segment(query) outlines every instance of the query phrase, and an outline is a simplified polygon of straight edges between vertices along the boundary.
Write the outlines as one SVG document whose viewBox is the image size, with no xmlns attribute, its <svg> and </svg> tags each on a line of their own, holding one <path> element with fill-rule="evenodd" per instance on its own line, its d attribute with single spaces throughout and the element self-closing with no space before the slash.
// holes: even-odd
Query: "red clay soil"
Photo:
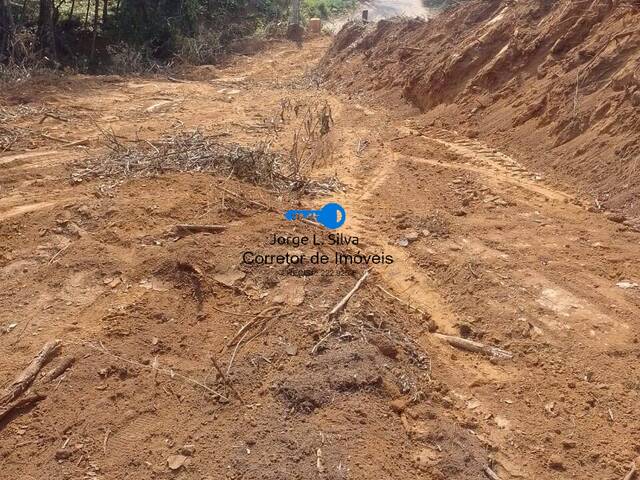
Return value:
<svg viewBox="0 0 640 480">
<path fill-rule="evenodd" d="M 506 121 L 508 97 L 481 110 L 489 132 L 482 141 L 435 123 L 399 97 L 421 91 L 398 66 L 403 60 L 409 73 L 413 64 L 405 58 L 424 54 L 412 49 L 399 50 L 391 40 L 387 51 L 374 50 L 384 36 L 405 33 L 420 42 L 420 30 L 436 44 L 430 25 L 450 25 L 460 40 L 472 41 L 465 31 L 497 16 L 500 6 L 472 4 L 466 28 L 454 12 L 431 22 L 384 23 L 365 38 L 372 44 L 339 49 L 329 38 L 312 39 L 300 47 L 283 41 L 257 55 L 237 58 L 224 67 L 189 68 L 181 78 L 70 75 L 11 87 L 0 94 L 0 478 L 26 479 L 280 480 L 622 480 L 640 453 L 640 232 L 586 208 L 573 188 L 561 188 L 523 165 L 533 160 L 523 140 L 514 141 L 512 154 L 499 147 L 512 134 L 510 122 L 503 138 L 492 132 L 491 122 Z M 243 253 L 393 256 L 394 263 L 251 265 L 243 262 Z M 328 231 L 311 223 L 286 221 L 282 212 L 290 208 L 317 208 L 333 200 L 347 208 L 340 245 L 329 244 Z M 4 416 L 3 392 L 37 355 L 44 344 L 58 338 L 62 345 L 18 400 L 32 399 Z M 278 162 L 302 158 L 307 183 L 270 175 Z M 329 48 L 334 60 L 332 89 L 320 85 L 314 70 Z M 314 236 L 325 240 L 323 245 L 269 245 L 273 236 Z M 377 96 L 352 93 L 372 86 L 367 61 L 380 68 Z M 441 103 L 432 111 L 464 119 L 462 103 Z M 370 273 L 340 313 L 329 314 L 371 266 Z M 544 145 L 535 117 L 517 128 Z M 613 92 L 609 116 L 626 107 L 623 91 Z M 461 84 L 448 99 L 471 102 L 472 96 Z M 224 229 L 190 231 L 177 225 L 222 225 Z M 73 365 L 51 381 L 49 372 L 75 357 Z M 337 177 L 330 192 L 312 187 Z M 227 153 L 205 148 L 227 145 Z M 458 337 L 458 344 L 436 334 Z"/>
<path fill-rule="evenodd" d="M 357 24 L 349 24 L 339 34 L 323 63 L 323 70 L 331 87 L 339 86 L 355 93 L 368 92 L 387 99 L 395 92 L 425 112 L 416 125 L 444 127 L 487 140 L 522 158 L 528 166 L 580 189 L 592 208 L 625 209 L 631 216 L 640 214 L 640 3 L 631 0 L 543 1 L 472 0 L 431 20 L 411 19 L 384 21 L 366 28 Z"/>
</svg>

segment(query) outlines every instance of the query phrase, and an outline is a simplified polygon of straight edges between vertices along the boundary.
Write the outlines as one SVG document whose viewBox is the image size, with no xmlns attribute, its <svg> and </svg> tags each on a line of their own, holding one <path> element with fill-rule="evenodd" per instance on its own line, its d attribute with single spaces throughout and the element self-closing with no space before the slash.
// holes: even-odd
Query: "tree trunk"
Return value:
<svg viewBox="0 0 640 480">
<path fill-rule="evenodd" d="M 9 2 L 9 0 L 0 0 L 0 62 L 6 58 L 10 58 L 12 54 L 13 37 L 14 31 L 13 19 Z"/>
<path fill-rule="evenodd" d="M 100 10 L 100 1 L 96 0 L 95 3 L 94 15 L 93 24 L 93 33 L 90 58 L 92 62 L 94 61 L 96 45 L 97 34 L 99 18 Z"/>
<path fill-rule="evenodd" d="M 56 53 L 55 36 L 53 14 L 53 0 L 40 0 L 40 6 L 38 24 L 38 46 L 52 61 L 56 61 Z"/>
<path fill-rule="evenodd" d="M 107 24 L 108 18 L 108 0 L 103 0 L 103 5 L 102 22 L 103 30 Z"/>
<path fill-rule="evenodd" d="M 68 19 L 71 20 L 73 16 L 75 7 L 75 0 L 72 0 L 71 6 L 70 7 Z"/>
<path fill-rule="evenodd" d="M 87 6 L 85 15 L 84 26 L 85 30 L 87 28 L 88 24 L 89 13 L 90 11 L 91 0 L 87 0 Z"/>
</svg>

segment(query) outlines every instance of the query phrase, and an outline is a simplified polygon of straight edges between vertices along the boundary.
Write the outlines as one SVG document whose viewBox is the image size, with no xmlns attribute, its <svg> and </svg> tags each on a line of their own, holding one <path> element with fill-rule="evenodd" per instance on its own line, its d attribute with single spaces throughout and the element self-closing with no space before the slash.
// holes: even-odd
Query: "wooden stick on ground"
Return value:
<svg viewBox="0 0 640 480">
<path fill-rule="evenodd" d="M 492 480 L 501 480 L 501 478 L 488 466 L 484 466 L 483 469 L 486 475 Z"/>
<path fill-rule="evenodd" d="M 29 366 L 22 371 L 4 391 L 0 396 L 0 408 L 15 400 L 25 391 L 26 391 L 36 378 L 38 374 L 43 367 L 53 356 L 60 345 L 60 340 L 54 340 L 47 343 L 29 365 Z"/>
<path fill-rule="evenodd" d="M 458 337 L 435 333 L 434 334 L 435 336 L 450 344 L 453 347 L 468 351 L 475 353 L 481 353 L 490 356 L 500 358 L 506 358 L 508 359 L 513 357 L 512 353 L 493 346 L 488 346 L 478 342 Z"/>
<path fill-rule="evenodd" d="M 46 398 L 46 395 L 37 394 L 31 394 L 9 403 L 9 404 L 0 407 L 0 421 L 1 421 L 14 411 L 31 405 L 40 401 Z"/>
<path fill-rule="evenodd" d="M 59 365 L 46 374 L 42 381 L 44 383 L 48 383 L 54 380 L 60 376 L 69 368 L 75 363 L 76 359 L 75 357 L 67 357 L 63 359 Z"/>
<path fill-rule="evenodd" d="M 353 295 L 360 287 L 364 281 L 368 276 L 370 272 L 368 269 L 361 278 L 357 281 L 355 285 L 334 307 L 328 314 L 329 318 L 333 318 L 342 311 L 350 299 Z"/>
<path fill-rule="evenodd" d="M 382 292 L 394 299 L 403 305 L 423 315 L 429 315 L 424 311 L 419 308 L 409 304 L 385 289 L 381 286 L 380 285 L 376 285 Z"/>
<path fill-rule="evenodd" d="M 631 469 L 624 478 L 623 480 L 632 480 L 637 477 L 638 469 L 637 462 L 640 461 L 640 457 L 633 461 L 632 464 Z"/>
</svg>

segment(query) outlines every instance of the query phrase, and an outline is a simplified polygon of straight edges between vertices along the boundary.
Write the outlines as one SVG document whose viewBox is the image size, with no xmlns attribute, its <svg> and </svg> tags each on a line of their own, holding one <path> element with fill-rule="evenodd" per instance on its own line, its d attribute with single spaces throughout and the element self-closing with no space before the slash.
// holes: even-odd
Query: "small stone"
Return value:
<svg viewBox="0 0 640 480">
<path fill-rule="evenodd" d="M 453 215 L 458 217 L 462 217 L 467 215 L 467 213 L 465 210 L 461 209 L 460 209 L 453 212 Z"/>
<path fill-rule="evenodd" d="M 62 460 L 67 459 L 71 456 L 73 452 L 71 449 L 65 448 L 61 448 L 56 451 L 55 456 L 56 460 Z"/>
<path fill-rule="evenodd" d="M 549 460 L 548 464 L 551 469 L 562 471 L 566 469 L 565 468 L 562 458 L 558 455 L 551 455 L 549 459 Z"/>
<path fill-rule="evenodd" d="M 413 231 L 406 233 L 405 237 L 409 242 L 413 242 L 417 240 L 418 240 L 419 236 L 418 232 Z"/>
<path fill-rule="evenodd" d="M 609 220 L 616 223 L 623 223 L 626 219 L 626 218 L 623 214 L 612 212 L 607 212 L 606 214 L 605 212 L 605 217 Z"/>
<path fill-rule="evenodd" d="M 183 467 L 187 458 L 186 456 L 182 455 L 172 455 L 167 458 L 167 462 L 168 466 L 171 470 L 177 470 Z"/>
<path fill-rule="evenodd" d="M 195 445 L 191 444 L 185 444 L 180 450 L 180 454 L 181 454 L 188 457 L 193 456 L 195 452 Z"/>
<path fill-rule="evenodd" d="M 577 443 L 575 440 L 565 439 L 562 442 L 562 446 L 566 449 L 571 449 L 576 448 L 577 444 Z"/>
<path fill-rule="evenodd" d="M 78 213 L 85 216 L 89 216 L 91 215 L 91 211 L 89 207 L 86 205 L 81 205 L 77 210 Z"/>
<path fill-rule="evenodd" d="M 298 351 L 297 346 L 289 344 L 287 344 L 285 348 L 285 352 L 290 356 L 294 356 L 296 355 Z"/>
</svg>

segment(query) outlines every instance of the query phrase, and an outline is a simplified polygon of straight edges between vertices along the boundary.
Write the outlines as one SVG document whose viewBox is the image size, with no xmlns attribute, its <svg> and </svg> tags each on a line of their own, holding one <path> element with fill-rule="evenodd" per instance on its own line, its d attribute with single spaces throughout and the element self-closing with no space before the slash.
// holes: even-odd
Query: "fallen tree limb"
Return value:
<svg viewBox="0 0 640 480">
<path fill-rule="evenodd" d="M 40 401 L 46 398 L 46 395 L 37 394 L 31 394 L 9 403 L 10 404 L 0 407 L 0 421 L 4 420 L 4 419 L 14 411 L 31 405 Z"/>
<path fill-rule="evenodd" d="M 25 391 L 26 391 L 36 378 L 38 374 L 43 367 L 53 356 L 61 343 L 60 340 L 54 340 L 47 343 L 29 365 L 29 366 L 22 371 L 4 391 L 0 396 L 0 408 L 14 401 Z"/>
<path fill-rule="evenodd" d="M 333 318 L 342 311 L 350 299 L 353 295 L 361 286 L 364 281 L 368 276 L 370 271 L 368 269 L 361 278 L 357 281 L 355 285 L 334 307 L 328 314 L 329 318 Z"/>
<path fill-rule="evenodd" d="M 69 368 L 75 363 L 76 359 L 75 357 L 65 357 L 59 365 L 47 373 L 44 377 L 42 381 L 44 383 L 48 383 L 54 380 L 60 376 Z"/>
<path fill-rule="evenodd" d="M 434 335 L 454 347 L 474 353 L 481 353 L 493 357 L 510 359 L 514 356 L 510 351 L 503 350 L 497 347 L 485 345 L 479 342 L 474 341 L 458 337 L 435 333 Z"/>
</svg>

